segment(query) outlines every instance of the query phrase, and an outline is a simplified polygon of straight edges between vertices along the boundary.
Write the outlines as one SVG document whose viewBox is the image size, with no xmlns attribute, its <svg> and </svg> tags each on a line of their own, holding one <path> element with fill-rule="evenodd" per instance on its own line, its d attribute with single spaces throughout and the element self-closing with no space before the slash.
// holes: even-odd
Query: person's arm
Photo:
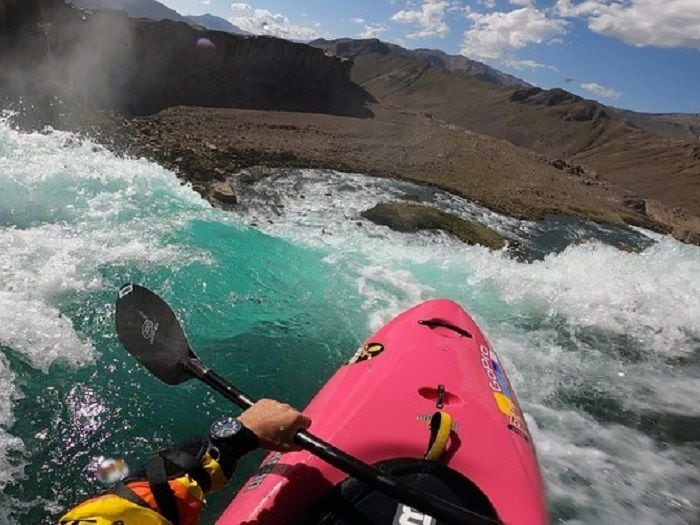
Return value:
<svg viewBox="0 0 700 525">
<path fill-rule="evenodd" d="M 236 418 L 227 418 L 212 425 L 211 435 L 206 439 L 194 439 L 160 452 L 149 459 L 146 468 L 114 487 L 108 493 L 82 503 L 61 518 L 60 523 L 65 524 L 100 518 L 113 521 L 121 521 L 126 525 L 133 523 L 161 525 L 166 524 L 193 525 L 198 522 L 205 495 L 227 484 L 239 459 L 259 446 L 268 450 L 287 451 L 298 449 L 293 442 L 293 437 L 299 429 L 309 428 L 310 420 L 288 405 L 264 398 Z"/>
</svg>

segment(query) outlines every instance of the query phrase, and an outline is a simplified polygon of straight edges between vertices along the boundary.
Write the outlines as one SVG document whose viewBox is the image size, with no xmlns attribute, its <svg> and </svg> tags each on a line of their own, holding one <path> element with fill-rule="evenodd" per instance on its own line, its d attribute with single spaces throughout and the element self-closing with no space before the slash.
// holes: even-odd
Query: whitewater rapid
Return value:
<svg viewBox="0 0 700 525">
<path fill-rule="evenodd" d="M 595 225 L 555 219 L 546 226 L 505 217 L 458 198 L 418 186 L 356 175 L 319 171 L 288 171 L 239 191 L 244 204 L 235 213 L 214 210 L 172 173 L 146 160 L 118 158 L 97 145 L 64 132 L 20 133 L 3 120 L 0 124 L 0 452 L 0 504 L 9 523 L 48 523 L 74 496 L 100 490 L 90 479 L 88 465 L 106 447 L 130 447 L 136 456 L 180 435 L 169 428 L 183 420 L 177 405 L 186 404 L 202 413 L 192 426 L 202 429 L 218 406 L 210 398 L 194 401 L 183 395 L 160 409 L 163 419 L 155 426 L 146 398 L 164 395 L 158 387 L 144 386 L 144 378 L 122 354 L 112 332 L 114 289 L 127 280 L 144 281 L 176 301 L 200 344 L 212 349 L 243 341 L 259 348 L 258 327 L 265 326 L 266 346 L 240 364 L 250 384 L 288 381 L 284 391 L 306 396 L 354 349 L 353 345 L 401 310 L 430 297 L 448 297 L 458 301 L 475 316 L 501 357 L 523 405 L 543 469 L 554 523 L 695 523 L 699 514 L 700 472 L 700 248 L 646 232 L 626 234 Z M 526 265 L 502 253 L 464 245 L 442 234 L 399 234 L 364 220 L 359 213 L 386 198 L 425 202 L 486 224 L 529 245 L 538 256 Z M 287 344 L 290 338 L 314 354 L 297 354 L 320 364 L 296 385 L 282 364 L 298 356 L 278 356 L 275 344 Z M 607 243 L 613 237 L 648 247 L 639 253 L 623 252 Z M 75 492 L 61 490 L 68 482 L 79 487 Z M 224 364 L 224 354 L 212 353 Z"/>
</svg>

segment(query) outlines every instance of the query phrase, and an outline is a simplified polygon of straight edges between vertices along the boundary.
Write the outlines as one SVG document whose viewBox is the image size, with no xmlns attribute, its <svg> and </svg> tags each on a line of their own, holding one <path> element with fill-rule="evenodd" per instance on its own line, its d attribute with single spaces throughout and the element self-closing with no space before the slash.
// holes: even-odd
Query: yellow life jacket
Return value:
<svg viewBox="0 0 700 525">
<path fill-rule="evenodd" d="M 158 507 L 147 480 L 135 480 L 123 486 L 137 501 L 131 501 L 117 492 L 105 494 L 85 501 L 60 518 L 59 525 L 174 525 L 158 512 Z M 193 525 L 199 522 L 199 515 L 204 504 L 205 491 L 189 474 L 168 481 L 176 500 L 179 512 L 180 525 Z M 207 452 L 201 460 L 201 466 L 210 480 L 209 493 L 226 485 L 228 481 L 220 464 Z"/>
<path fill-rule="evenodd" d="M 169 521 L 154 510 L 137 504 L 112 494 L 108 494 L 84 502 L 63 516 L 58 523 L 62 525 L 143 525 L 173 525 Z"/>
</svg>

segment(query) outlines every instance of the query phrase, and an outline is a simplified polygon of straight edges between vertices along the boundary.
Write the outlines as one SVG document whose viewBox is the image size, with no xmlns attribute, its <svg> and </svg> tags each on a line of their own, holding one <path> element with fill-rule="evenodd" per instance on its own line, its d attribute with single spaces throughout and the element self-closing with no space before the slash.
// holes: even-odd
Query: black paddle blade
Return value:
<svg viewBox="0 0 700 525">
<path fill-rule="evenodd" d="M 175 314 L 166 302 L 153 292 L 137 284 L 127 284 L 120 288 L 116 309 L 116 328 L 119 339 L 128 352 L 133 356 L 153 374 L 167 384 L 174 385 L 187 381 L 193 377 L 188 370 L 187 364 L 194 355 L 191 350 L 186 336 Z"/>
</svg>

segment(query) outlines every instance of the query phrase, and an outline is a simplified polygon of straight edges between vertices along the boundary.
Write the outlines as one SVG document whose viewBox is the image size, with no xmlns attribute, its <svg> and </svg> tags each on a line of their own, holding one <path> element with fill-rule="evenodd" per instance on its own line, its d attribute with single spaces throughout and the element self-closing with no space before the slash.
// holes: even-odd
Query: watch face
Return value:
<svg viewBox="0 0 700 525">
<path fill-rule="evenodd" d="M 218 439 L 222 439 L 230 437 L 239 432 L 242 427 L 242 423 L 233 417 L 226 417 L 215 422 L 211 425 L 210 432 L 211 436 Z"/>
</svg>

